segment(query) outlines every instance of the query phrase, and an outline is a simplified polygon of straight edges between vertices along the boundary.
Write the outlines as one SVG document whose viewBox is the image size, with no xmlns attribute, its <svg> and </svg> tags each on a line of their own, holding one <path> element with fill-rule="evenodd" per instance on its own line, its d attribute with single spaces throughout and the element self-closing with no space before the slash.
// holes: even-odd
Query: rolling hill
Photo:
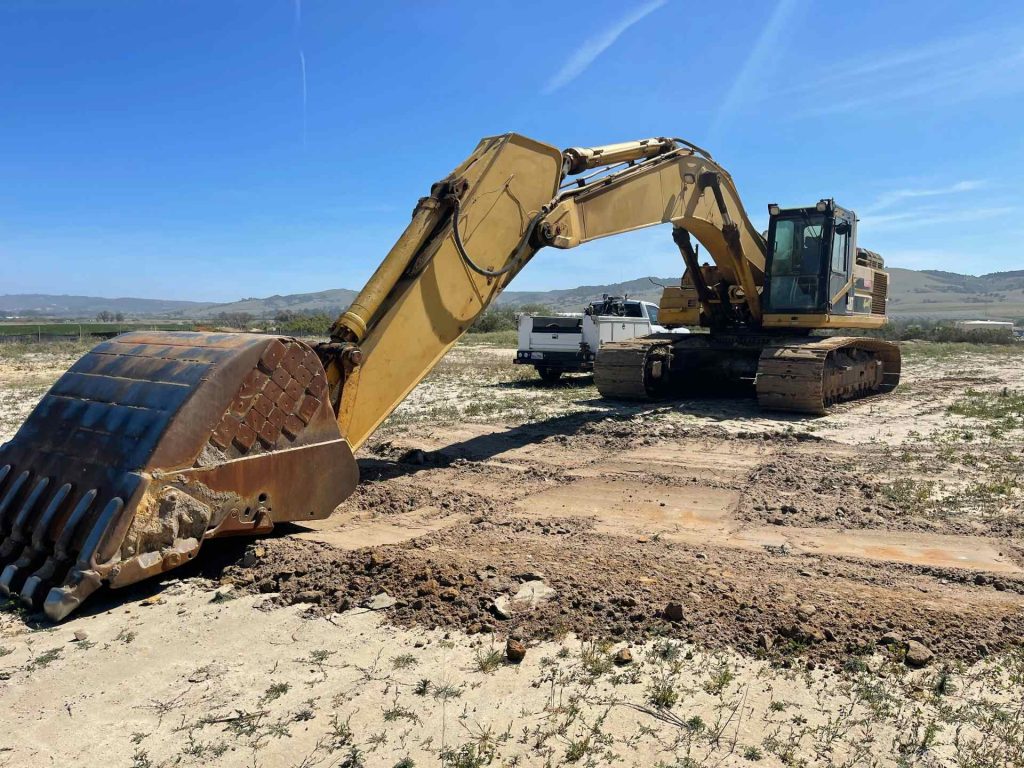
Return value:
<svg viewBox="0 0 1024 768">
<path fill-rule="evenodd" d="M 29 314 L 34 317 L 91 318 L 101 311 L 122 312 L 131 317 L 212 318 L 222 313 L 247 313 L 258 318 L 271 317 L 280 311 L 337 313 L 349 305 L 357 292 L 350 289 L 332 289 L 318 292 L 243 299 L 235 302 L 216 304 L 197 302 L 123 298 L 109 299 L 83 296 L 19 295 L 0 295 L 0 315 Z M 930 270 L 921 271 L 892 268 L 889 312 L 893 317 L 939 319 L 1002 319 L 1024 321 L 1024 270 L 1001 272 L 977 276 Z M 656 302 L 662 289 L 654 283 L 669 284 L 677 281 L 678 277 L 652 278 L 643 277 L 620 283 L 538 291 L 506 291 L 499 298 L 498 305 L 511 306 L 541 304 L 557 311 L 578 311 L 591 300 L 600 299 L 603 294 L 624 295 Z"/>
</svg>

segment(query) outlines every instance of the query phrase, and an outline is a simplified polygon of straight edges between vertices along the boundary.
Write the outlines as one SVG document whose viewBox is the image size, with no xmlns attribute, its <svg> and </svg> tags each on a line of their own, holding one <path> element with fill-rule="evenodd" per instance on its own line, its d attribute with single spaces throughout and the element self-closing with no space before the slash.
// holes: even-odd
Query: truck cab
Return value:
<svg viewBox="0 0 1024 768">
<path fill-rule="evenodd" d="M 651 302 L 605 295 L 600 301 L 591 302 L 582 313 L 550 315 L 520 315 L 518 322 L 518 348 L 514 363 L 534 366 L 541 378 L 549 382 L 557 381 L 564 372 L 592 372 L 596 353 L 602 344 L 614 341 L 621 341 L 666 331 L 658 322 L 658 306 Z"/>
</svg>

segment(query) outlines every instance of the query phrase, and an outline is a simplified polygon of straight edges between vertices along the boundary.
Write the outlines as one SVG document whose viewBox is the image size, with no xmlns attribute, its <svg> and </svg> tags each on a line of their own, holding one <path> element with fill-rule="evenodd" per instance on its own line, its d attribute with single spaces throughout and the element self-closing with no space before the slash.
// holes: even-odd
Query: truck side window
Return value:
<svg viewBox="0 0 1024 768">
<path fill-rule="evenodd" d="M 639 318 L 644 316 L 642 305 L 638 302 L 631 302 L 626 304 L 625 317 Z"/>
<path fill-rule="evenodd" d="M 652 324 L 658 324 L 658 307 L 653 305 L 647 305 L 646 309 L 647 313 L 649 319 Z"/>
</svg>

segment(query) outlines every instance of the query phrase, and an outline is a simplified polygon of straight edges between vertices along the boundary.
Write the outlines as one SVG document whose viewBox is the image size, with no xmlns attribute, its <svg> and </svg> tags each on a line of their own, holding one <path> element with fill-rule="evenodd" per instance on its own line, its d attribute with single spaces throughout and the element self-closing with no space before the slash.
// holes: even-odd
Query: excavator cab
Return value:
<svg viewBox="0 0 1024 768">
<path fill-rule="evenodd" d="M 830 201 L 823 201 L 816 206 L 783 210 L 776 206 L 769 206 L 770 218 L 766 264 L 766 278 L 763 296 L 765 311 L 770 312 L 803 313 L 821 314 L 830 310 L 831 274 L 835 268 L 841 273 L 837 275 L 845 285 L 848 266 L 842 259 L 835 264 L 831 258 L 832 240 L 837 238 L 837 248 L 844 249 L 843 238 L 847 239 L 851 228 L 845 212 L 830 205 Z M 839 234 L 837 228 L 846 234 Z"/>
<path fill-rule="evenodd" d="M 762 296 L 766 326 L 780 325 L 811 328 L 834 326 L 845 327 L 872 327 L 884 321 L 887 280 L 880 257 L 868 259 L 856 247 L 856 214 L 837 205 L 830 199 L 823 199 L 814 206 L 784 209 L 775 204 L 769 205 L 770 220 L 767 239 L 765 281 Z"/>
</svg>

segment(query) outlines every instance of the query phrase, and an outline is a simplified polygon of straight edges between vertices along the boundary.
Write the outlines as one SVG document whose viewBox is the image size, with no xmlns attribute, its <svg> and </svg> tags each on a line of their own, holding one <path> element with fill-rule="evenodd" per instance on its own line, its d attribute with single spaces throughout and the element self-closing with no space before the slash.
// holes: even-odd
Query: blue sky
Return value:
<svg viewBox="0 0 1024 768">
<path fill-rule="evenodd" d="M 564 148 L 660 135 L 679 135 L 706 147 L 731 171 L 756 224 L 764 225 L 766 204 L 803 205 L 829 195 L 860 213 L 860 244 L 882 253 L 891 265 L 975 273 L 1024 268 L 1024 192 L 1024 8 L 1019 3 L 951 0 L 866 1 L 835 6 L 806 1 L 694 3 L 681 0 L 626 2 L 328 2 L 324 0 L 4 1 L 0 16 L 0 293 L 38 292 L 215 300 L 361 286 L 406 224 L 414 202 L 473 149 L 479 137 L 514 130 Z M 541 289 L 682 272 L 669 232 L 658 228 L 565 251 L 543 250 L 512 286 Z"/>
</svg>

